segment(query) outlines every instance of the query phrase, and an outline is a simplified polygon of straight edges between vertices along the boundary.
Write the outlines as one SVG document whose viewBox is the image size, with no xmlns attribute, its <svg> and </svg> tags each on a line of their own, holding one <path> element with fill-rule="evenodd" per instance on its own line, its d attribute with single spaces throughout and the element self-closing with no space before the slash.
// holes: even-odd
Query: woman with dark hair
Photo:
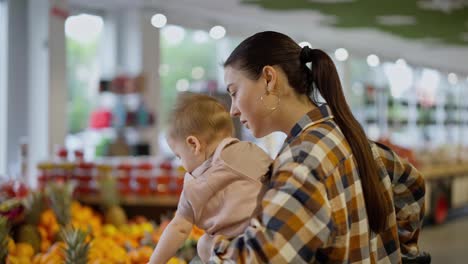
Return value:
<svg viewBox="0 0 468 264">
<path fill-rule="evenodd" d="M 325 52 L 307 47 L 302 48 L 288 36 L 275 32 L 260 32 L 246 39 L 235 49 L 224 64 L 227 89 L 232 98 L 231 115 L 236 117 L 259 138 L 276 131 L 285 132 L 288 136 L 273 164 L 271 176 L 265 180 L 265 190 L 259 215 L 253 219 L 243 235 L 231 240 L 217 236 L 210 261 L 216 263 L 224 261 L 242 263 L 400 263 L 403 256 L 413 257 L 420 254 L 417 243 L 424 213 L 425 184 L 421 174 L 411 165 L 385 146 L 369 140 L 347 104 L 334 63 Z M 325 100 L 322 104 L 319 100 L 320 96 Z"/>
</svg>

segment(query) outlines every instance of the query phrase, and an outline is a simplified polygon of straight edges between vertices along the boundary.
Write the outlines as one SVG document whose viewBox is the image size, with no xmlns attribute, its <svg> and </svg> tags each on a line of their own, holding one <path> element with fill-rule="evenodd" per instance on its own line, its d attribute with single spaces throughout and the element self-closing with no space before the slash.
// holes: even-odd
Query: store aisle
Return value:
<svg viewBox="0 0 468 264">
<path fill-rule="evenodd" d="M 422 249 L 430 253 L 432 257 L 432 263 L 459 264 L 463 264 L 468 263 L 468 217 L 464 217 L 450 222 L 440 226 L 428 226 L 423 229 L 420 239 L 420 244 Z"/>
</svg>

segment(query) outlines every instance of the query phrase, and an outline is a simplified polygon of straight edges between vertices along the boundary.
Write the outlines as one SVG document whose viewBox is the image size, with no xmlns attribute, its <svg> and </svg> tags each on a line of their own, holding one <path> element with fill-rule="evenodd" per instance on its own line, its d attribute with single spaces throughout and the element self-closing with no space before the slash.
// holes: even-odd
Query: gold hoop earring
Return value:
<svg viewBox="0 0 468 264">
<path fill-rule="evenodd" d="M 277 98 L 277 102 L 276 106 L 271 108 L 269 107 L 265 104 L 263 94 L 260 98 L 261 101 L 265 108 L 266 108 L 271 111 L 272 111 L 276 110 L 279 106 L 280 104 L 280 100 L 279 96 L 272 94 L 270 94 L 276 97 Z M 268 91 L 267 93 L 266 91 L 265 95 L 269 95 Z"/>
</svg>

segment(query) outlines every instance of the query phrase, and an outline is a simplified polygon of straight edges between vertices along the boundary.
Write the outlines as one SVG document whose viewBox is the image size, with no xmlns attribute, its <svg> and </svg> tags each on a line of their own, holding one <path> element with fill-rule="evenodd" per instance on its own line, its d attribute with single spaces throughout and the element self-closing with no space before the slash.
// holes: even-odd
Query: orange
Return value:
<svg viewBox="0 0 468 264">
<path fill-rule="evenodd" d="M 47 252 L 51 245 L 51 242 L 48 240 L 42 240 L 41 243 L 41 247 L 40 245 L 41 251 L 42 252 L 44 253 Z"/>
<path fill-rule="evenodd" d="M 16 245 L 13 239 L 11 238 L 9 238 L 8 247 L 8 253 L 11 255 L 15 255 L 16 253 Z"/>
<path fill-rule="evenodd" d="M 7 255 L 6 264 L 19 264 L 19 259 L 17 257 L 10 255 L 8 257 Z"/>
<path fill-rule="evenodd" d="M 201 236 L 205 233 L 204 230 L 201 229 L 194 225 L 193 227 L 190 235 L 193 239 L 198 240 L 199 240 Z"/>
<path fill-rule="evenodd" d="M 132 263 L 139 263 L 140 255 L 139 257 L 139 252 L 137 250 L 133 250 L 129 252 L 128 255 L 129 258 Z"/>
<path fill-rule="evenodd" d="M 147 246 L 144 246 L 139 249 L 140 259 L 141 260 L 139 261 L 148 262 L 152 254 L 153 250 L 151 247 Z"/>
<path fill-rule="evenodd" d="M 55 235 L 60 231 L 60 227 L 57 222 L 53 223 L 49 226 L 49 239 L 51 240 L 55 239 Z"/>
<path fill-rule="evenodd" d="M 44 225 L 45 227 L 49 227 L 53 224 L 57 222 L 56 219 L 56 218 L 52 210 L 50 209 L 46 209 L 41 215 L 40 219 L 40 223 Z"/>
<path fill-rule="evenodd" d="M 26 243 L 18 243 L 16 246 L 16 255 L 20 257 L 32 258 L 32 257 L 34 254 L 34 250 L 32 246 L 30 244 Z"/>
<path fill-rule="evenodd" d="M 76 215 L 74 214 L 80 211 L 82 207 L 80 203 L 77 201 L 72 201 L 71 207 L 71 211 L 72 215 Z"/>
<path fill-rule="evenodd" d="M 185 261 L 175 257 L 171 258 L 167 263 L 168 264 L 183 264 L 187 263 Z"/>
<path fill-rule="evenodd" d="M 25 256 L 20 256 L 18 259 L 18 264 L 30 264 L 32 263 L 30 259 L 31 258 L 29 258 Z"/>
</svg>

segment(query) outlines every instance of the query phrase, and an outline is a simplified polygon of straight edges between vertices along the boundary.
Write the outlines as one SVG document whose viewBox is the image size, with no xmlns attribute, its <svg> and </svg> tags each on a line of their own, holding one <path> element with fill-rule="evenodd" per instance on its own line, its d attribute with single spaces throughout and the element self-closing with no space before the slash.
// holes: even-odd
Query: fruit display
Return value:
<svg viewBox="0 0 468 264">
<path fill-rule="evenodd" d="M 22 201 L 28 194 L 28 189 L 24 183 L 20 181 L 9 180 L 0 182 L 0 216 L 6 217 L 10 223 L 14 223 L 21 222 L 24 218 L 25 214 L 24 205 Z"/>
<path fill-rule="evenodd" d="M 119 263 L 128 264 L 147 263 L 164 229 L 169 223 L 170 219 L 164 219 L 158 225 L 142 216 L 138 216 L 128 220 L 118 203 L 119 193 L 111 190 L 116 184 L 115 178 L 108 178 L 100 182 L 100 188 L 109 192 L 108 197 L 103 197 L 102 212 L 81 203 L 72 199 L 73 185 L 68 183 L 52 183 L 47 185 L 44 191 L 32 191 L 20 201 L 25 211 L 21 221 L 13 223 L 8 218 L 0 216 L 0 263 L 19 264 L 28 263 L 48 264 L 59 263 L 87 263 L 91 264 L 106 263 Z M 195 228 L 185 244 L 178 252 L 177 257 L 172 258 L 170 263 L 188 263 L 195 255 L 196 242 L 203 234 L 202 230 Z"/>
</svg>

